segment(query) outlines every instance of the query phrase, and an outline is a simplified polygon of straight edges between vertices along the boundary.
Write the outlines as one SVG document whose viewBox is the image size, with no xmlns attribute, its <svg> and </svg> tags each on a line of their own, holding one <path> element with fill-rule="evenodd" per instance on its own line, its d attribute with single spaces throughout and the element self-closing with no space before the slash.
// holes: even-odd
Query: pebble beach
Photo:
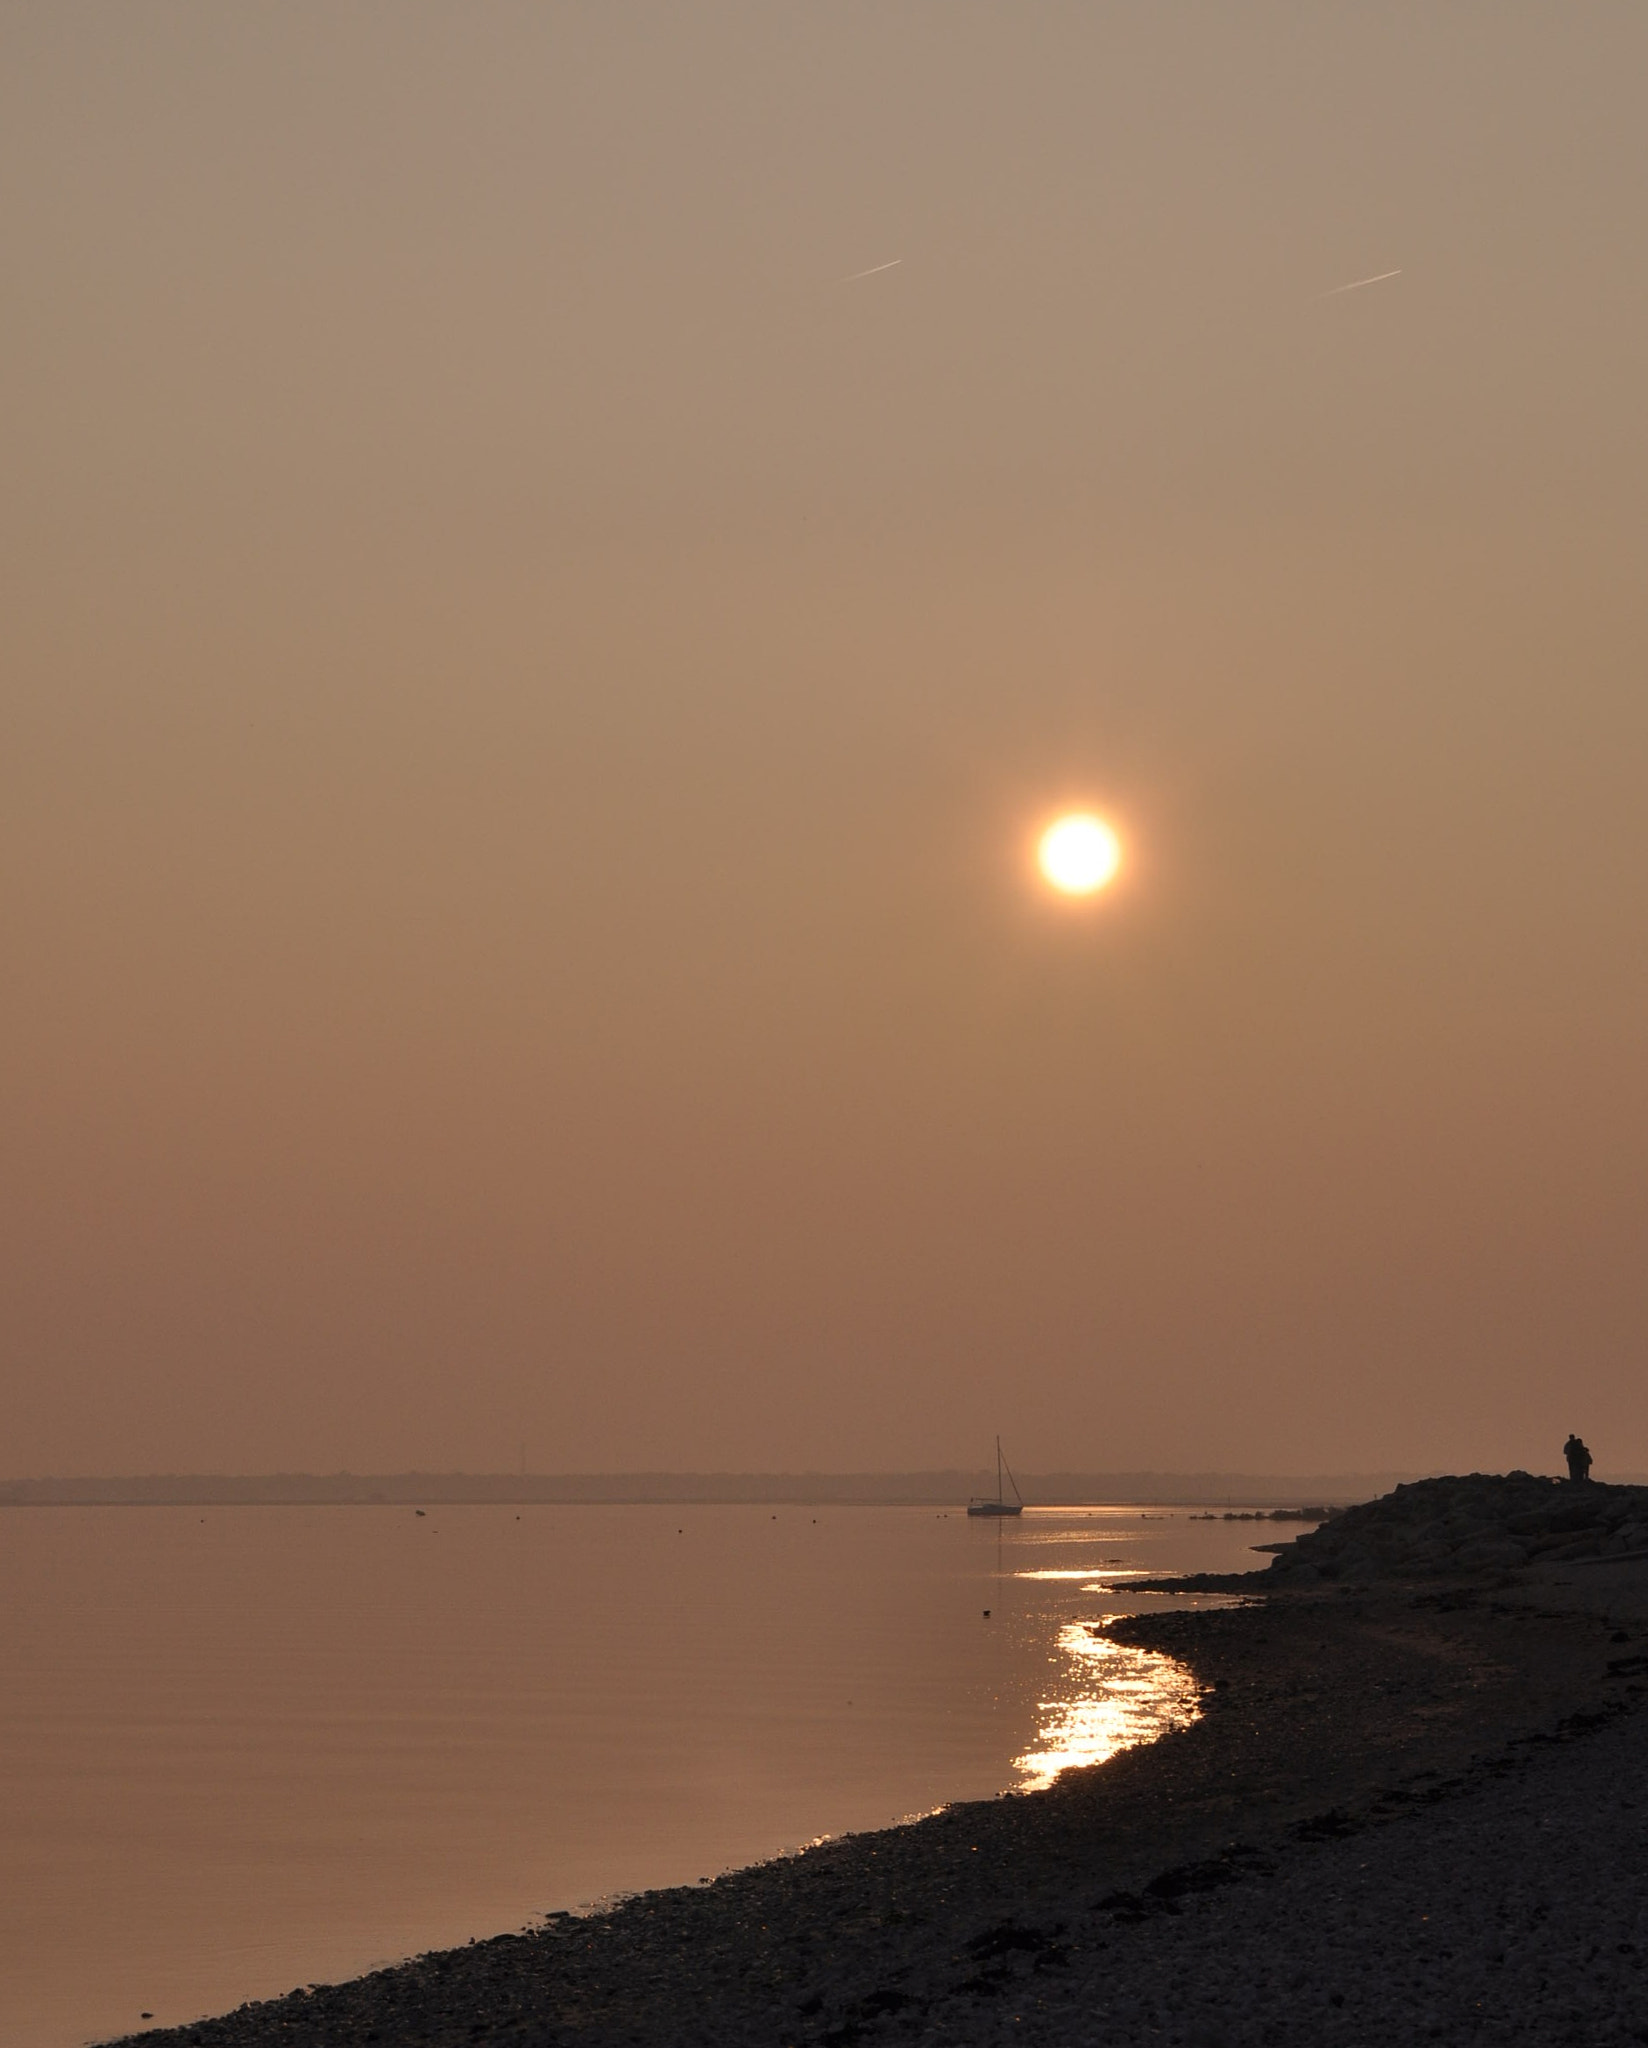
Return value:
<svg viewBox="0 0 1648 2048">
<path fill-rule="evenodd" d="M 870 2043 L 1170 2043 L 1192 2048 L 1426 2040 L 1493 2043 L 1648 2042 L 1648 1489 L 1566 1485 L 1525 1475 L 1425 1481 L 1333 1519 L 1252 1574 L 1217 1582 L 1242 1604 L 1116 1622 L 1118 1639 L 1173 1655 L 1196 1675 L 1202 1712 L 1191 1726 L 1035 1793 L 952 1807 L 913 1825 L 844 1839 L 696 1887 L 642 1894 L 597 1917 L 571 1918 L 133 2040 L 152 2048 L 352 2048 L 359 2043 L 575 2048 Z"/>
</svg>

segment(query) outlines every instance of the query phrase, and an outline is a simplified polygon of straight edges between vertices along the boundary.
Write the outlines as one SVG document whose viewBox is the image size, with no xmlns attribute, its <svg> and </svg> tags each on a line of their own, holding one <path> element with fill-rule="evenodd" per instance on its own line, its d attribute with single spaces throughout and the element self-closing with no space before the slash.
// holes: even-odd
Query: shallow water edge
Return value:
<svg viewBox="0 0 1648 2048">
<path fill-rule="evenodd" d="M 1428 1817 L 1520 1782 L 1547 1757 L 1608 1730 L 1639 1728 L 1637 1688 L 1594 1610 L 1564 1611 L 1533 1596 L 1407 1589 L 1284 1595 L 1256 1605 L 1119 1620 L 1116 1640 L 1172 1658 L 1194 1672 L 1203 1713 L 1193 1724 L 1036 1793 L 953 1807 L 908 1827 L 851 1837 L 699 1887 L 639 1895 L 607 1914 L 498 1940 L 144 2040 L 225 2048 L 273 2043 L 529 2041 L 538 2044 L 677 2041 L 835 2043 L 864 2039 L 1067 2040 L 1131 1947 L 1183 1917 L 1230 1911 L 1250 1886 L 1285 1885 L 1307 1860 L 1387 1825 L 1412 1828 L 1421 1857 Z"/>
</svg>

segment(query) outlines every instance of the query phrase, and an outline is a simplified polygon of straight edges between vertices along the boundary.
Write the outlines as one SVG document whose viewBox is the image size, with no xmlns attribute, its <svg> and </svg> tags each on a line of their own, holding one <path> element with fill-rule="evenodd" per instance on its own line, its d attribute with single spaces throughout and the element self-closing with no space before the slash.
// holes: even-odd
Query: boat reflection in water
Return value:
<svg viewBox="0 0 1648 2048">
<path fill-rule="evenodd" d="M 1105 1624 L 1073 1621 L 1062 1626 L 1058 1640 L 1073 1685 L 1068 1695 L 1040 1701 L 1040 1721 L 1034 1745 L 1014 1760 L 1023 1791 L 1045 1790 L 1065 1770 L 1103 1762 L 1122 1749 L 1146 1743 L 1195 1720 L 1199 1713 L 1197 1682 L 1190 1670 L 1164 1654 L 1117 1643 L 1099 1632 Z"/>
</svg>

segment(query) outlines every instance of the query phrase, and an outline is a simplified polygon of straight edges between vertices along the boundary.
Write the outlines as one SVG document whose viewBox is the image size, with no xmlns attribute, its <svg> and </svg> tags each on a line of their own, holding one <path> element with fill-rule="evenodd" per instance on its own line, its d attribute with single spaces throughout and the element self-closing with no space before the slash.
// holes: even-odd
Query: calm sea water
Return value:
<svg viewBox="0 0 1648 2048">
<path fill-rule="evenodd" d="M 1030 1510 L 1017 1522 L 981 1523 L 923 1508 L 458 1507 L 0 1510 L 0 2039 L 11 2048 L 58 2048 L 283 1992 L 633 1889 L 695 1880 L 817 1839 L 1037 1782 L 1189 1711 L 1178 1667 L 1097 1641 L 1087 1624 L 1152 1602 L 1125 1594 L 1129 1573 L 1251 1566 L 1255 1526 L 1191 1521 L 1187 1510 Z"/>
</svg>

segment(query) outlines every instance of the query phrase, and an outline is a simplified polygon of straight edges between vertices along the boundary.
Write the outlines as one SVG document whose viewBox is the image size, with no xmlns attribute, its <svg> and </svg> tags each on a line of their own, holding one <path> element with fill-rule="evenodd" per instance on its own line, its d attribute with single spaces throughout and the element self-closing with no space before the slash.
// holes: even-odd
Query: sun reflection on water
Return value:
<svg viewBox="0 0 1648 2048">
<path fill-rule="evenodd" d="M 1044 1790 L 1065 1770 L 1101 1762 L 1125 1748 L 1149 1742 L 1198 1718 L 1198 1684 L 1191 1672 L 1168 1656 L 1114 1642 L 1096 1631 L 1096 1624 L 1072 1621 L 1060 1628 L 1059 1647 L 1071 1661 L 1069 1694 L 1040 1702 L 1040 1723 L 1034 1744 L 1014 1761 L 1024 1791 Z"/>
<path fill-rule="evenodd" d="M 1144 1577 L 1151 1575 L 1145 1567 L 1120 1567 L 1118 1560 L 1111 1565 L 1093 1565 L 1076 1568 L 1021 1569 L 1014 1572 L 1014 1578 L 1035 1581 L 1107 1581 L 1116 1579 Z M 1102 1583 L 1094 1586 L 1093 1590 L 1102 1590 Z"/>
</svg>

